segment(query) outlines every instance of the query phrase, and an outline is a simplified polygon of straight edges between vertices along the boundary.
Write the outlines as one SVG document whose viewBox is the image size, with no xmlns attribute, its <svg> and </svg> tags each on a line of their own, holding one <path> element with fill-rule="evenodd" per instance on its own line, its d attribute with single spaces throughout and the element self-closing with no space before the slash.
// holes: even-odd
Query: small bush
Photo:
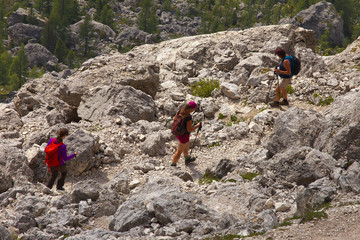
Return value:
<svg viewBox="0 0 360 240">
<path fill-rule="evenodd" d="M 217 178 L 214 176 L 210 174 L 204 174 L 203 178 L 199 179 L 199 181 L 198 181 L 200 185 L 209 184 L 210 184 L 214 181 L 219 181 L 219 178 Z"/>
<path fill-rule="evenodd" d="M 300 222 L 301 223 L 305 223 L 313 220 L 317 220 L 325 218 L 328 218 L 328 214 L 326 212 L 322 211 L 314 211 L 312 212 L 307 212 L 302 218 Z"/>
<path fill-rule="evenodd" d="M 330 105 L 334 100 L 330 95 L 329 97 L 323 100 L 322 98 L 320 99 L 319 104 L 321 106 Z"/>
<path fill-rule="evenodd" d="M 201 79 L 197 82 L 196 82 L 190 86 L 192 95 L 202 97 L 209 97 L 211 96 L 211 92 L 215 89 L 220 89 L 219 81 L 218 80 L 208 79 Z"/>
<path fill-rule="evenodd" d="M 240 176 L 244 179 L 248 179 L 246 180 L 252 181 L 253 179 L 254 178 L 262 173 L 256 173 L 248 172 L 244 174 L 240 174 Z"/>
<path fill-rule="evenodd" d="M 236 115 L 232 115 L 230 118 L 232 122 L 236 122 L 237 120 L 237 116 Z"/>
<path fill-rule="evenodd" d="M 289 84 L 286 88 L 288 94 L 294 94 L 295 92 L 292 86 L 290 85 Z"/>
<path fill-rule="evenodd" d="M 220 119 L 224 119 L 226 116 L 221 113 L 219 113 L 218 118 Z"/>
</svg>

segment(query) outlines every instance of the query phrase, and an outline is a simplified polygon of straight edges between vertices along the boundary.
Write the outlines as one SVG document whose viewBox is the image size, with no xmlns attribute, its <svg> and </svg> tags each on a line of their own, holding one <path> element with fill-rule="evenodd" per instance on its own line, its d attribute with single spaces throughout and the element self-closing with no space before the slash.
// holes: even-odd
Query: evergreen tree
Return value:
<svg viewBox="0 0 360 240">
<path fill-rule="evenodd" d="M 59 38 L 56 44 L 55 51 L 54 50 L 55 56 L 60 60 L 58 61 L 64 62 L 65 58 L 67 54 L 67 49 L 64 41 L 60 38 Z"/>
<path fill-rule="evenodd" d="M 137 22 L 138 26 L 139 29 L 149 33 L 155 33 L 159 30 L 157 28 L 158 20 L 158 19 L 156 15 L 156 10 L 154 6 L 153 5 L 153 0 L 140 0 L 141 11 L 140 12 L 137 18 Z"/>
<path fill-rule="evenodd" d="M 165 0 L 163 4 L 163 9 L 164 11 L 168 11 L 169 12 L 173 10 L 172 1 L 170 0 Z"/>
<path fill-rule="evenodd" d="M 81 41 L 83 50 L 83 54 L 85 57 L 89 56 L 90 52 L 92 48 L 91 44 L 92 40 L 94 37 L 94 27 L 91 21 L 91 19 L 89 15 L 86 15 L 86 16 L 83 23 L 80 25 L 79 38 Z"/>
<path fill-rule="evenodd" d="M 70 69 L 71 67 L 71 69 L 75 67 L 76 61 L 76 59 L 75 54 L 73 50 L 70 50 L 67 55 L 66 58 L 66 64 L 67 64 Z"/>
<path fill-rule="evenodd" d="M 9 71 L 11 65 L 12 59 L 12 58 L 11 54 L 6 51 L 4 51 L 4 52 L 0 54 L 0 86 L 7 86 L 10 80 Z"/>
<path fill-rule="evenodd" d="M 13 60 L 10 69 L 11 74 L 16 74 L 18 78 L 18 89 L 20 89 L 23 83 L 25 83 L 27 77 L 29 72 L 29 66 L 28 59 L 25 52 L 24 44 L 22 44 L 18 52 L 17 51 L 17 55 Z"/>
<path fill-rule="evenodd" d="M 55 49 L 58 37 L 59 37 L 58 33 L 59 33 L 60 26 L 58 24 L 59 19 L 60 19 L 59 15 L 54 12 L 52 12 L 48 21 L 45 25 L 42 31 L 42 35 L 41 44 L 46 47 L 49 51 L 53 53 Z"/>
<path fill-rule="evenodd" d="M 106 25 L 107 25 L 113 29 L 114 29 L 114 20 L 115 15 L 112 9 L 105 5 L 102 10 L 100 16 L 100 22 Z"/>
</svg>

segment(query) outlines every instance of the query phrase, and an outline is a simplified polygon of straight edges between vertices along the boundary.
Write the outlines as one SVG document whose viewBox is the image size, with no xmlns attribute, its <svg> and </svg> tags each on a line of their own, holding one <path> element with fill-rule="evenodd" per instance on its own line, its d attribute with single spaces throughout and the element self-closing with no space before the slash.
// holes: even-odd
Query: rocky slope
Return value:
<svg viewBox="0 0 360 240">
<path fill-rule="evenodd" d="M 316 38 L 313 31 L 289 25 L 279 25 L 182 38 L 151 45 L 142 45 L 125 54 L 104 55 L 89 60 L 72 75 L 53 73 L 27 83 L 20 89 L 12 102 L 0 104 L 1 135 L 0 140 L 0 230 L 2 239 L 11 239 L 10 234 L 17 235 L 23 239 L 159 239 L 201 239 L 230 234 L 242 236 L 266 232 L 264 236 L 280 239 L 289 238 L 274 229 L 286 220 L 300 218 L 330 202 L 329 214 L 341 202 L 354 204 L 354 213 L 358 208 L 358 198 L 352 197 L 360 191 L 358 155 L 360 151 L 359 81 L 360 39 L 354 42 L 340 55 L 324 58 L 314 53 Z M 168 166 L 177 144 L 169 129 L 169 120 L 178 107 L 187 100 L 196 100 L 203 110 L 193 114 L 195 121 L 204 121 L 204 127 L 195 141 L 192 135 L 193 155 L 197 156 L 197 163 L 187 166 L 181 162 L 177 168 Z M 302 71 L 291 82 L 295 93 L 290 95 L 290 107 L 282 109 L 269 109 L 265 102 L 269 82 L 273 79 L 272 69 L 279 63 L 272 51 L 279 45 L 302 60 Z M 70 176 L 65 186 L 67 192 L 59 193 L 44 186 L 48 176 L 43 151 L 48 140 L 61 126 L 66 126 L 71 134 L 65 141 L 69 152 L 79 151 L 78 157 L 68 163 Z M 189 85 L 201 79 L 219 80 L 220 89 L 212 91 L 212 97 L 202 98 L 191 95 Z M 307 226 L 295 222 L 294 228 L 307 230 Z"/>
</svg>

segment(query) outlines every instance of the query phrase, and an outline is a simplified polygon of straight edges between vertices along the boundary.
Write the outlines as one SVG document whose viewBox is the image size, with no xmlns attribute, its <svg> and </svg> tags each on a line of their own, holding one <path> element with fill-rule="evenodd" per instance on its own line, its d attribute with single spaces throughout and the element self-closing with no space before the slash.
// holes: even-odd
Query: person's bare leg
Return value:
<svg viewBox="0 0 360 240">
<path fill-rule="evenodd" d="M 183 151 L 185 159 L 189 154 L 190 142 L 186 142 L 188 143 L 185 143 L 185 147 Z"/>
<path fill-rule="evenodd" d="M 179 142 L 177 150 L 173 158 L 173 159 L 172 163 L 176 164 L 179 160 L 181 156 L 181 155 L 184 150 L 186 146 L 187 145 Z"/>
</svg>

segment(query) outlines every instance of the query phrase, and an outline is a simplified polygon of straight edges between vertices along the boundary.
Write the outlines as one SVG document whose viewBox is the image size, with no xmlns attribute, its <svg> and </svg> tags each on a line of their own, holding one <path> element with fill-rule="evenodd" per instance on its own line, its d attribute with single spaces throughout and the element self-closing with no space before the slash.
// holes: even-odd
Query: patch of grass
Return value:
<svg viewBox="0 0 360 240">
<path fill-rule="evenodd" d="M 249 100 L 245 99 L 243 105 L 244 107 L 247 106 L 248 101 Z"/>
<path fill-rule="evenodd" d="M 218 118 L 220 119 L 224 119 L 226 116 L 224 114 L 220 113 L 219 112 Z"/>
<path fill-rule="evenodd" d="M 228 180 L 224 180 L 220 181 L 225 183 L 226 182 L 231 182 L 235 183 L 238 182 L 234 179 L 226 179 Z"/>
<path fill-rule="evenodd" d="M 294 223 L 291 222 L 291 219 L 288 218 L 284 220 L 279 226 L 280 227 L 290 226 Z"/>
<path fill-rule="evenodd" d="M 219 178 L 217 178 L 211 174 L 209 174 L 205 173 L 203 177 L 204 178 L 199 179 L 198 182 L 201 185 L 207 184 L 211 184 L 214 181 L 219 181 Z"/>
<path fill-rule="evenodd" d="M 328 97 L 327 98 L 323 100 L 324 99 L 320 98 L 319 105 L 322 106 L 329 105 L 335 100 L 330 96 Z"/>
<path fill-rule="evenodd" d="M 245 179 L 251 181 L 257 176 L 262 174 L 260 173 L 256 173 L 248 172 L 244 174 L 240 174 L 241 177 L 245 180 Z"/>
<path fill-rule="evenodd" d="M 286 88 L 288 94 L 294 94 L 295 92 L 292 86 L 290 85 L 289 84 Z"/>
<path fill-rule="evenodd" d="M 260 236 L 265 234 L 265 232 L 260 232 L 258 233 L 254 233 L 247 236 L 243 236 L 234 234 L 220 235 L 215 235 L 214 237 L 204 238 L 204 240 L 232 240 L 237 238 L 244 239 L 250 237 Z"/>
<path fill-rule="evenodd" d="M 302 216 L 300 223 L 305 223 L 310 221 L 324 219 L 328 218 L 328 214 L 323 210 L 321 211 L 310 211 L 304 214 L 304 216 Z"/>
<path fill-rule="evenodd" d="M 237 120 L 237 116 L 236 115 L 232 115 L 231 114 L 230 119 L 232 122 L 236 122 Z"/>
<path fill-rule="evenodd" d="M 220 85 L 218 80 L 208 79 L 201 79 L 197 82 L 193 83 L 190 87 L 192 95 L 202 97 L 209 97 L 211 96 L 211 92 L 216 89 L 220 89 Z"/>
<path fill-rule="evenodd" d="M 208 148 L 215 147 L 217 147 L 221 145 L 221 143 L 219 142 L 215 142 L 215 143 L 207 145 Z"/>
</svg>

